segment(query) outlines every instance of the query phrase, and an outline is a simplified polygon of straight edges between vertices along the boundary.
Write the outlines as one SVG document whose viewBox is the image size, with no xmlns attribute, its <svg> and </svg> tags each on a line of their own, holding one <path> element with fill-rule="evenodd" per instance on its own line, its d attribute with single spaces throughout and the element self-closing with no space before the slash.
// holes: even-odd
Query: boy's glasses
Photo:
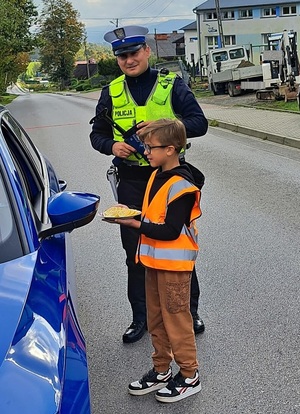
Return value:
<svg viewBox="0 0 300 414">
<path fill-rule="evenodd" d="M 152 150 L 152 149 L 161 148 L 166 148 L 170 146 L 168 145 L 163 145 L 151 146 L 147 144 L 144 144 L 145 151 L 149 153 L 150 154 Z"/>
</svg>

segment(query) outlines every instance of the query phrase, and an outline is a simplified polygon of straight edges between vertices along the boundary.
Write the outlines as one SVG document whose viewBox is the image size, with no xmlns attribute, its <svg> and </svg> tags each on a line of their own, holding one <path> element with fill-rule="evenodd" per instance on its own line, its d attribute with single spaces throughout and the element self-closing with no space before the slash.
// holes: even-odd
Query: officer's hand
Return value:
<svg viewBox="0 0 300 414">
<path fill-rule="evenodd" d="M 137 123 L 137 128 L 138 128 L 136 132 L 137 135 L 143 134 L 145 127 L 149 125 L 152 121 L 146 121 L 142 122 L 138 124 Z"/>
<path fill-rule="evenodd" d="M 126 158 L 133 153 L 136 152 L 135 148 L 124 142 L 116 142 L 113 144 L 112 151 L 113 155 L 120 158 Z"/>
</svg>

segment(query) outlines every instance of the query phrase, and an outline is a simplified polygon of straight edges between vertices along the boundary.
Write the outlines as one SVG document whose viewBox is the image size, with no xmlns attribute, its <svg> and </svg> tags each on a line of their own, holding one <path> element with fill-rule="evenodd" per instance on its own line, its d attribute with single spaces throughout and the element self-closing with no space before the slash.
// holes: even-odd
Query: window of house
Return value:
<svg viewBox="0 0 300 414">
<path fill-rule="evenodd" d="M 217 13 L 215 12 L 209 12 L 205 14 L 205 19 L 208 20 L 217 20 Z"/>
<path fill-rule="evenodd" d="M 190 43 L 196 42 L 197 41 L 197 37 L 190 37 L 189 40 Z"/>
<path fill-rule="evenodd" d="M 229 46 L 237 44 L 236 43 L 236 39 L 235 35 L 226 35 L 225 34 L 224 39 L 225 46 Z"/>
<path fill-rule="evenodd" d="M 296 6 L 286 6 L 282 7 L 282 13 L 283 17 L 285 15 L 292 15 L 296 14 Z"/>
<path fill-rule="evenodd" d="M 276 8 L 274 7 L 270 7 L 272 8 L 264 8 L 262 11 L 263 18 L 264 17 L 271 17 L 276 16 Z"/>
<path fill-rule="evenodd" d="M 218 46 L 218 36 L 208 36 L 207 39 L 207 46 L 210 48 L 214 48 Z"/>
<path fill-rule="evenodd" d="M 253 13 L 252 9 L 244 9 L 246 10 L 241 10 L 239 13 L 239 17 L 243 19 L 244 18 L 251 18 L 253 17 Z"/>
<path fill-rule="evenodd" d="M 234 19 L 234 11 L 232 10 L 228 10 L 230 11 L 226 11 L 222 12 L 222 19 L 226 20 L 229 19 Z"/>
</svg>

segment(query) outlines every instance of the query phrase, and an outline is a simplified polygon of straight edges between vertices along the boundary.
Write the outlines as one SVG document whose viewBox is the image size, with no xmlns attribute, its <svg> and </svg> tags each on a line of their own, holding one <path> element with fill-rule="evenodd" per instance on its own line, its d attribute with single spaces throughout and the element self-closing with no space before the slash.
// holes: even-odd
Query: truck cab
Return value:
<svg viewBox="0 0 300 414">
<path fill-rule="evenodd" d="M 224 93 L 224 84 L 214 82 L 220 77 L 215 74 L 225 73 L 225 77 L 229 71 L 238 67 L 245 62 L 249 62 L 249 50 L 244 46 L 232 46 L 230 47 L 221 48 L 210 50 L 206 55 L 206 61 L 208 81 L 211 88 L 215 94 L 219 92 Z"/>
<path fill-rule="evenodd" d="M 236 47 L 231 47 L 219 49 L 210 50 L 207 56 L 208 58 L 207 67 L 214 73 L 215 73 L 229 69 L 235 68 L 243 61 L 248 60 L 248 52 L 244 46 L 234 46 Z"/>
<path fill-rule="evenodd" d="M 185 65 L 181 59 L 176 59 L 178 60 L 170 61 L 166 61 L 161 63 L 157 63 L 155 64 L 155 68 L 159 70 L 167 70 L 171 72 L 173 72 L 180 76 L 186 84 L 190 87 L 191 87 L 191 79 L 188 70 Z"/>
</svg>

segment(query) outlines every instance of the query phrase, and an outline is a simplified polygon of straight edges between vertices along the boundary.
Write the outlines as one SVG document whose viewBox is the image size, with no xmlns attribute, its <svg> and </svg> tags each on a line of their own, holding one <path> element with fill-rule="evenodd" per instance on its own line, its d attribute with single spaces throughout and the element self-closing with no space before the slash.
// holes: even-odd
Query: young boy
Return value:
<svg viewBox="0 0 300 414">
<path fill-rule="evenodd" d="M 140 235 L 136 259 L 146 267 L 146 290 L 147 324 L 154 349 L 152 356 L 153 368 L 139 380 L 131 383 L 128 390 L 131 395 L 142 395 L 155 391 L 156 400 L 163 402 L 175 402 L 201 391 L 201 384 L 199 380 L 197 354 L 192 318 L 189 307 L 191 275 L 198 252 L 197 235 L 195 220 L 201 215 L 200 204 L 200 189 L 195 185 L 191 171 L 187 165 L 181 165 L 179 159 L 180 151 L 186 147 L 186 132 L 183 123 L 177 119 L 162 119 L 150 123 L 144 129 L 141 137 L 144 142 L 145 152 L 151 166 L 157 168 L 152 174 L 148 182 L 143 202 L 141 222 L 135 219 L 116 219 L 116 223 L 139 229 Z M 181 370 L 172 379 L 171 363 L 173 358 Z"/>
</svg>

